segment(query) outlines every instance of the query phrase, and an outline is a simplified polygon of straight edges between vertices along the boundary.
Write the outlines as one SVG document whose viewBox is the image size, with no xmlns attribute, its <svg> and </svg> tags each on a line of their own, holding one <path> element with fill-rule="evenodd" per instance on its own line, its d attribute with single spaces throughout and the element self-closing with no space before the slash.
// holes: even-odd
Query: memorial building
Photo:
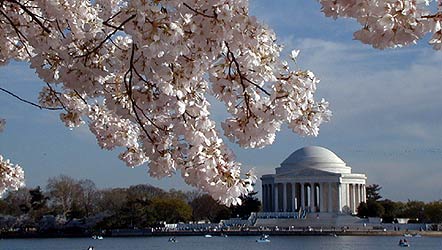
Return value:
<svg viewBox="0 0 442 250">
<path fill-rule="evenodd" d="M 263 212 L 269 213 L 274 212 L 296 212 L 303 211 L 304 213 L 355 214 L 360 203 L 366 201 L 366 182 L 367 178 L 365 174 L 352 173 L 351 168 L 343 160 L 330 150 L 319 146 L 308 146 L 295 151 L 276 168 L 276 173 L 261 176 L 262 184 L 262 194 Z"/>
</svg>

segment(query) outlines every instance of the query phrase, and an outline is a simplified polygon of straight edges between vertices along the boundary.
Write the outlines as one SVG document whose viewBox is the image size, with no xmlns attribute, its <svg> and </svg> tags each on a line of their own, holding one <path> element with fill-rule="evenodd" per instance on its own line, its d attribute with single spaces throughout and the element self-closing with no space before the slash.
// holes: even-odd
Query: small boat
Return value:
<svg viewBox="0 0 442 250">
<path fill-rule="evenodd" d="M 333 233 L 331 233 L 330 236 L 335 237 L 337 237 L 337 234 Z"/>
<path fill-rule="evenodd" d="M 93 235 L 92 238 L 93 239 L 103 240 L 104 239 L 103 236 L 101 236 Z"/>
<path fill-rule="evenodd" d="M 400 240 L 398 246 L 403 247 L 410 247 L 410 244 L 404 239 L 405 240 Z"/>
<path fill-rule="evenodd" d="M 408 233 L 406 233 L 402 235 L 405 237 L 412 237 L 414 236 Z"/>
<path fill-rule="evenodd" d="M 423 236 L 420 234 L 416 234 L 418 233 L 414 234 L 413 233 L 413 237 L 419 238 Z"/>
<path fill-rule="evenodd" d="M 86 249 L 89 250 L 94 250 L 94 247 L 92 246 L 90 246 Z"/>
<path fill-rule="evenodd" d="M 264 234 L 265 235 L 263 235 L 258 239 L 255 241 L 258 243 L 269 243 L 270 241 L 269 236 Z"/>
<path fill-rule="evenodd" d="M 227 238 L 229 236 L 226 234 L 222 233 L 221 232 L 220 237 L 224 237 Z"/>
<path fill-rule="evenodd" d="M 208 234 L 204 235 L 205 238 L 212 238 L 212 235 Z"/>
<path fill-rule="evenodd" d="M 174 237 L 170 237 L 168 240 L 168 242 L 172 242 L 173 243 L 177 242 L 176 238 Z"/>
</svg>

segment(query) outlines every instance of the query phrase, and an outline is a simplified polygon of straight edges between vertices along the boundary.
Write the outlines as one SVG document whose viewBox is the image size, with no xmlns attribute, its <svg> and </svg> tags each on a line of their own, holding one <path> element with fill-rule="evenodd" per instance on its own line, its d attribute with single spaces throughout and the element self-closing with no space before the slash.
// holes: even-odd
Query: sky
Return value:
<svg viewBox="0 0 442 250">
<path fill-rule="evenodd" d="M 277 34 L 278 42 L 284 44 L 286 56 L 293 49 L 301 49 L 297 66 L 312 71 L 321 79 L 315 99 L 326 98 L 333 112 L 332 120 L 322 126 L 318 137 L 301 137 L 285 128 L 277 134 L 275 143 L 263 149 L 242 149 L 235 145 L 229 144 L 246 170 L 254 167 L 258 176 L 274 173 L 274 168 L 293 152 L 303 146 L 316 145 L 325 147 L 333 151 L 351 167 L 354 173 L 366 173 L 368 184 L 378 184 L 382 186 L 381 195 L 385 198 L 398 201 L 417 200 L 429 201 L 442 199 L 442 52 L 435 51 L 427 44 L 428 38 L 422 39 L 418 45 L 398 49 L 376 50 L 353 39 L 353 34 L 359 27 L 355 21 L 344 19 L 334 20 L 323 16 L 317 1 L 285 0 L 250 0 L 251 13 L 274 30 Z M 193 190 L 178 176 L 159 180 L 149 177 L 146 166 L 129 169 L 117 158 L 118 152 L 101 150 L 86 126 L 71 131 L 61 123 L 57 112 L 39 110 L 0 92 L 0 117 L 7 119 L 6 128 L 0 135 L 0 154 L 24 167 L 27 186 L 45 186 L 48 178 L 64 174 L 79 179 L 89 179 L 95 182 L 99 188 L 122 187 L 144 183 L 167 189 Z M 25 63 L 14 62 L 0 68 L 0 86 L 28 100 L 36 101 L 40 89 L 45 85 Z M 213 115 L 218 122 L 226 115 L 222 105 L 215 103 L 213 107 Z M 261 184 L 259 180 L 256 186 L 259 192 Z"/>
</svg>

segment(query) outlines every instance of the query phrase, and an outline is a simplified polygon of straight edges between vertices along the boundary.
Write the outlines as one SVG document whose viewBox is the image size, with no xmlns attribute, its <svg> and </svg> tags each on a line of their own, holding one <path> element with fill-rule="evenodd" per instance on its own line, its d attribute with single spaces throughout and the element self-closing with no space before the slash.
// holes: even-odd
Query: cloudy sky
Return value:
<svg viewBox="0 0 442 250">
<path fill-rule="evenodd" d="M 304 146 L 317 145 L 329 148 L 350 165 L 355 173 L 367 173 L 369 184 L 376 183 L 383 187 L 381 194 L 386 198 L 405 201 L 409 199 L 429 201 L 442 199 L 442 52 L 433 51 L 426 43 L 428 39 L 424 39 L 416 46 L 391 50 L 379 51 L 352 39 L 352 33 L 359 27 L 353 20 L 335 20 L 324 17 L 316 1 L 269 0 L 250 0 L 251 12 L 276 31 L 280 43 L 285 45 L 287 54 L 291 49 L 300 49 L 299 67 L 313 71 L 321 80 L 316 99 L 323 97 L 329 101 L 334 114 L 331 122 L 322 126 L 318 138 L 300 137 L 286 129 L 278 133 L 275 144 L 259 150 L 243 150 L 232 144 L 233 149 L 245 169 L 254 167 L 258 174 L 274 173 L 274 169 L 292 152 Z M 24 167 L 28 186 L 44 185 L 49 177 L 65 174 L 78 178 L 92 179 L 100 188 L 146 183 L 166 189 L 172 188 L 190 190 L 178 176 L 159 180 L 148 177 L 146 167 L 130 169 L 117 159 L 117 153 L 100 150 L 94 137 L 86 127 L 70 130 L 62 125 L 56 112 L 42 111 L 20 102 L 5 94 L 0 92 L 0 117 L 7 119 L 6 129 L 0 136 L 0 153 Z M 0 86 L 30 100 L 36 101 L 38 93 L 43 84 L 25 64 L 13 63 L 0 69 Z M 214 104 L 214 111 L 217 118 L 223 117 L 222 105 Z"/>
</svg>

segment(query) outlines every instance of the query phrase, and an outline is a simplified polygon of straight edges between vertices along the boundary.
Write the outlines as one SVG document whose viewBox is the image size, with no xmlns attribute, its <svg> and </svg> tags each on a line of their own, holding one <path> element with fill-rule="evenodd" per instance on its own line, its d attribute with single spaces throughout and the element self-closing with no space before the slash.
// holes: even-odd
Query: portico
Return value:
<svg viewBox="0 0 442 250">
<path fill-rule="evenodd" d="M 263 175 L 261 178 L 262 182 L 262 190 L 263 212 L 294 212 L 303 211 L 310 212 L 343 213 L 356 213 L 356 210 L 360 203 L 366 201 L 365 187 L 366 183 L 366 178 L 365 174 L 359 174 L 351 173 L 351 167 L 347 166 L 336 154 L 325 148 L 314 146 L 302 148 L 291 154 L 276 170 L 276 174 Z"/>
</svg>

